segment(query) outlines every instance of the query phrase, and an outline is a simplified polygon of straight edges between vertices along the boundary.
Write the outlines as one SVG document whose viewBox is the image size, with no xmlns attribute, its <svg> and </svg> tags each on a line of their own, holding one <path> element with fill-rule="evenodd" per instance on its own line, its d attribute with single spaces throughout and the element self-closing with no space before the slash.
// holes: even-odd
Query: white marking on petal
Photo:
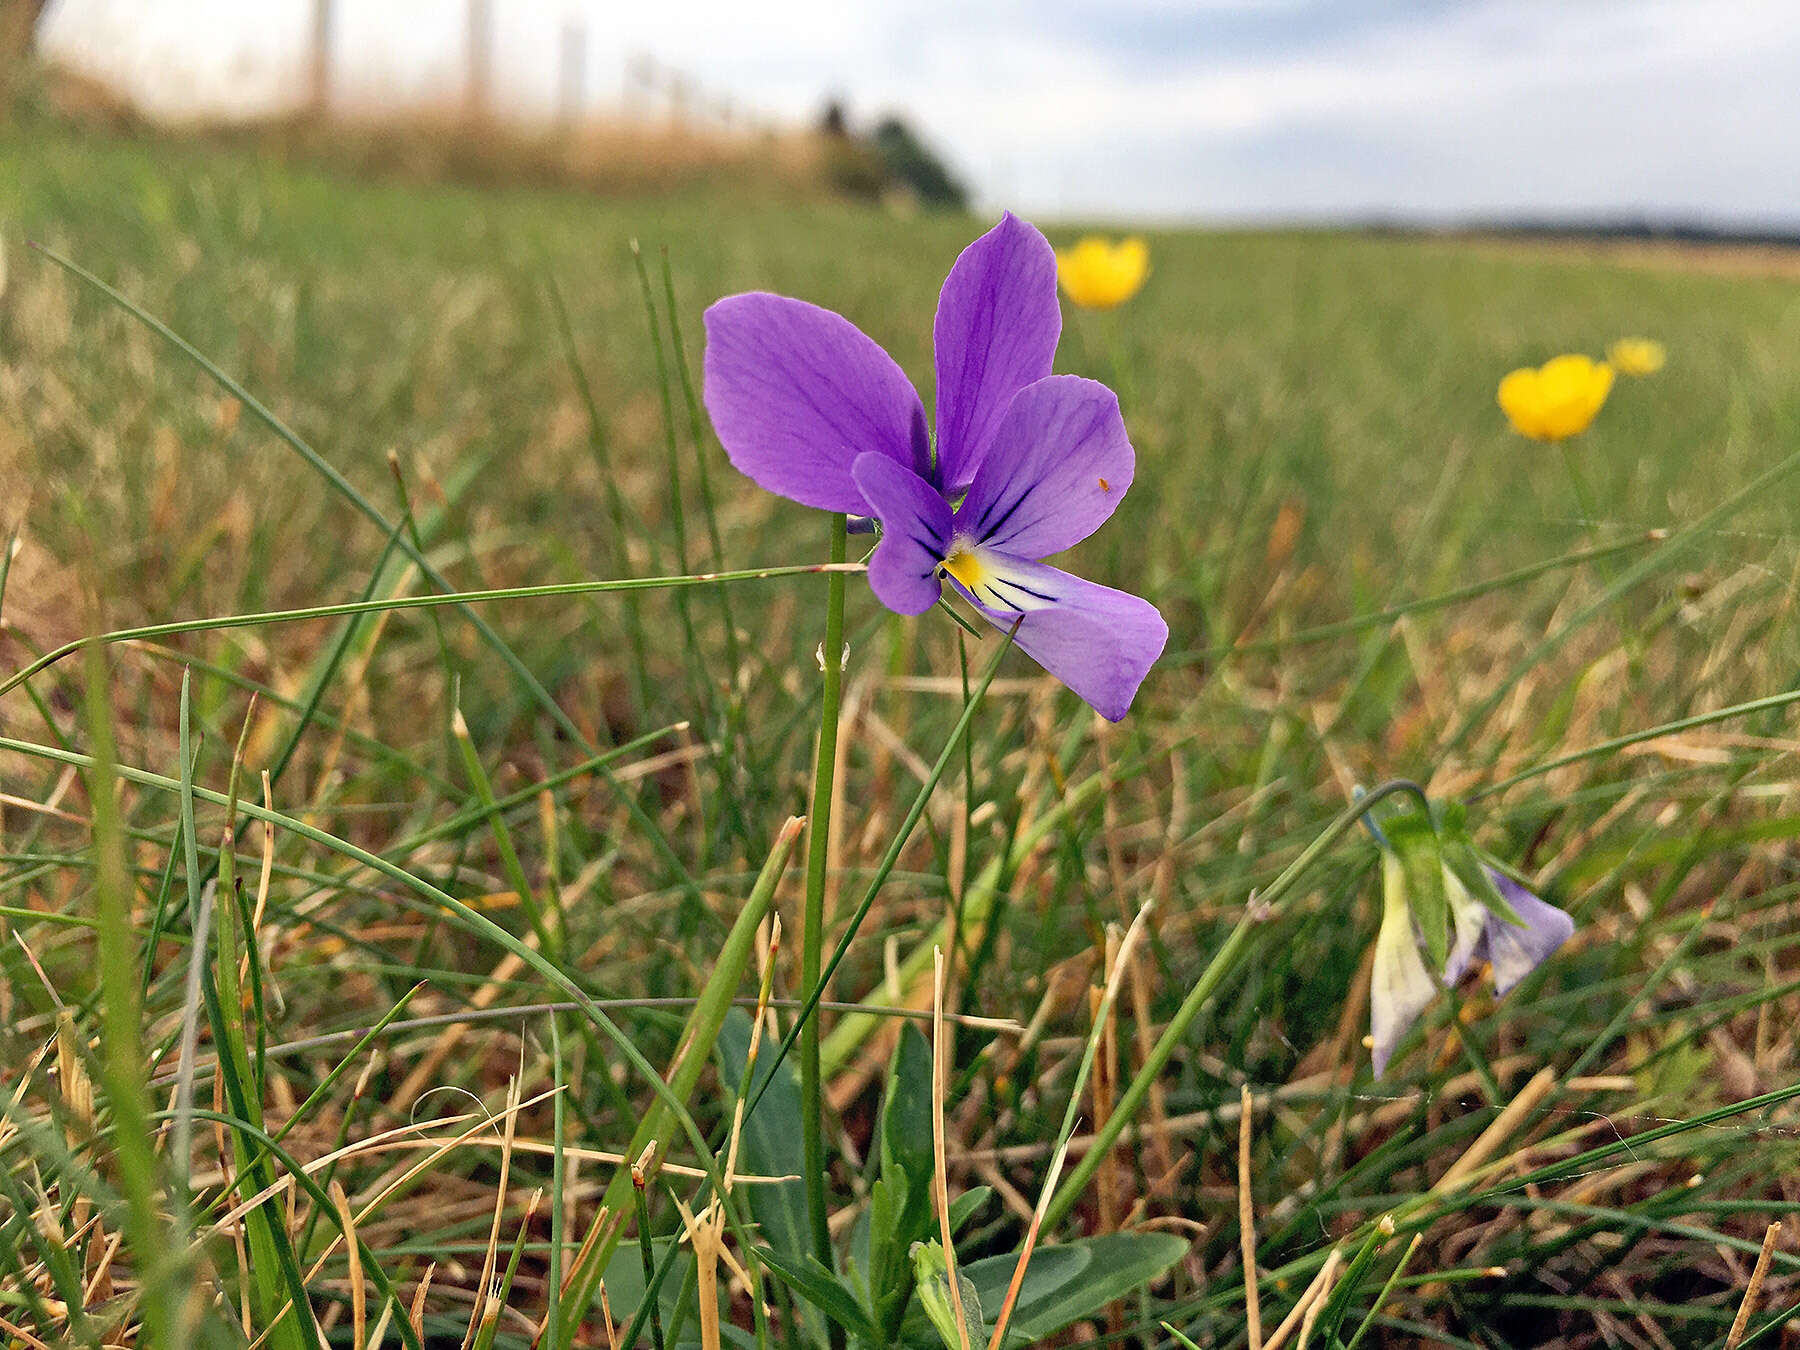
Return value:
<svg viewBox="0 0 1800 1350">
<path fill-rule="evenodd" d="M 952 541 L 951 549 L 943 564 L 944 571 L 964 587 L 975 600 L 987 609 L 1002 613 L 1025 613 L 1050 607 L 1058 602 L 1058 597 L 1045 591 L 1041 579 L 1009 555 L 971 542 L 960 536 Z"/>
</svg>

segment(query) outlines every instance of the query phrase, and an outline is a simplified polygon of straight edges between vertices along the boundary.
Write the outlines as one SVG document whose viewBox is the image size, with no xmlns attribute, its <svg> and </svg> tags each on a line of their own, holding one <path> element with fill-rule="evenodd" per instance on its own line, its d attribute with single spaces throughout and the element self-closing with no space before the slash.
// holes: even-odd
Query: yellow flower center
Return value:
<svg viewBox="0 0 1800 1350">
<path fill-rule="evenodd" d="M 972 546 L 963 540 L 957 540 L 952 543 L 951 551 L 943 561 L 944 570 L 967 589 L 974 591 L 987 579 L 988 570 Z"/>
</svg>

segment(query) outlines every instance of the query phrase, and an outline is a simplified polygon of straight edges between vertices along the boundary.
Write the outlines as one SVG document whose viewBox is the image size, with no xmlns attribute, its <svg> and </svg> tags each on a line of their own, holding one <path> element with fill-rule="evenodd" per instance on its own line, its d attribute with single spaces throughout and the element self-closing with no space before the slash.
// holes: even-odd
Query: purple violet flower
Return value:
<svg viewBox="0 0 1800 1350">
<path fill-rule="evenodd" d="M 1452 940 L 1440 981 L 1433 976 L 1412 906 L 1404 864 L 1394 851 L 1383 849 L 1384 907 L 1376 944 L 1370 997 L 1372 1057 L 1375 1075 L 1380 1078 L 1400 1040 L 1443 986 L 1454 985 L 1464 974 L 1484 961 L 1490 965 L 1496 996 L 1502 997 L 1561 946 L 1575 931 L 1572 918 L 1493 867 L 1482 864 L 1487 875 L 1522 924 L 1493 911 L 1470 891 L 1447 865 L 1441 867 Z"/>
<path fill-rule="evenodd" d="M 1521 927 L 1481 905 L 1481 928 L 1465 965 L 1446 969 L 1446 982 L 1454 982 L 1471 965 L 1486 961 L 1490 964 L 1496 995 L 1503 997 L 1529 973 L 1560 948 L 1574 932 L 1574 919 L 1498 870 L 1488 866 L 1486 872 L 1506 902 L 1523 922 Z"/>
<path fill-rule="evenodd" d="M 845 318 L 802 301 L 762 292 L 726 297 L 705 311 L 704 401 L 732 465 L 767 490 L 819 509 L 879 519 L 883 532 L 868 569 L 876 598 L 898 614 L 921 615 L 939 601 L 943 578 L 1002 631 L 1017 627 L 1016 644 L 1109 720 L 1121 720 L 1167 639 L 1168 627 L 1152 603 L 1073 576 L 1040 561 L 1085 539 L 1111 515 L 1133 480 L 1134 456 L 1114 393 L 1095 381 L 1051 373 L 1061 326 L 1054 251 L 1037 229 L 1009 214 L 961 253 L 943 285 L 934 325 L 937 401 L 935 454 L 920 397 L 892 358 Z"/>
</svg>

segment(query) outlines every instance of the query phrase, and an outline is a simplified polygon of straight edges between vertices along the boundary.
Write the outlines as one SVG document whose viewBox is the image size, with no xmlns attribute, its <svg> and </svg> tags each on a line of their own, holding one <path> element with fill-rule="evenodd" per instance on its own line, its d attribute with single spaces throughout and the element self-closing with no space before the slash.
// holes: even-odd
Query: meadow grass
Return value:
<svg viewBox="0 0 1800 1350">
<path fill-rule="evenodd" d="M 600 1249 L 617 1329 L 673 1342 L 829 1343 L 804 1270 L 725 1278 L 723 1333 L 670 1239 L 720 1182 L 735 1100 L 756 1096 L 739 1171 L 801 1175 L 801 1091 L 770 1041 L 746 1077 L 749 1019 L 727 1006 L 763 991 L 774 1036 L 794 1031 L 804 885 L 789 819 L 810 811 L 827 616 L 830 520 L 759 492 L 730 468 L 692 404 L 702 307 L 721 294 L 764 287 L 838 308 L 891 350 L 929 399 L 935 288 L 982 222 L 704 187 L 647 199 L 360 182 L 216 147 L 97 137 L 30 120 L 0 133 L 0 524 L 18 540 L 1 584 L 0 1327 L 19 1344 L 353 1344 L 606 1343 L 590 1281 Z M 1181 1261 L 1054 1332 L 1060 1345 L 1247 1343 L 1242 1213 L 1253 1214 L 1262 1324 L 1271 1331 L 1329 1261 L 1314 1343 L 1725 1345 L 1769 1223 L 1794 1209 L 1796 952 L 1794 522 L 1800 479 L 1800 285 L 1781 276 L 1728 275 L 1481 243 L 1341 232 L 1155 232 L 1150 285 L 1119 312 L 1069 314 L 1058 365 L 1118 389 L 1139 459 L 1133 492 L 1069 567 L 1156 600 L 1173 634 L 1130 719 L 1109 728 L 989 631 L 889 617 L 852 574 L 823 907 L 825 958 L 869 902 L 819 1015 L 829 1236 L 865 1270 L 883 1148 L 932 1121 L 883 1083 L 919 1071 L 896 1009 L 930 1010 L 932 944 L 951 948 L 942 1126 L 950 1197 L 974 1196 L 957 1257 L 1012 1262 L 1065 1127 L 1077 1134 L 1039 1249 L 1127 1229 L 1188 1239 Z M 1399 777 L 1469 806 L 1475 837 L 1577 917 L 1577 937 L 1511 997 L 1440 999 L 1379 1081 L 1362 1044 L 1379 900 L 1374 847 L 1354 832 L 1306 854 L 1362 787 Z M 1639 331 L 1670 343 L 1665 372 L 1621 385 L 1573 454 L 1590 515 L 1559 452 L 1509 435 L 1493 393 L 1507 369 Z M 727 1249 L 806 1250 L 813 1230 L 798 1181 L 737 1187 L 720 1213 Z M 1779 1342 L 1800 1270 L 1777 1242 L 1740 1344 Z M 762 570 L 782 575 L 611 590 L 618 580 Z M 191 346 L 193 355 L 50 255 L 71 260 Z M 17 673 L 77 638 L 147 628 L 41 668 Z M 1133 1102 L 1134 1141 L 1080 1162 Z M 641 1196 L 615 1158 L 660 1150 Z M 602 1203 L 628 1223 L 582 1253 Z M 421 601 L 444 590 L 505 593 L 473 604 Z"/>
</svg>

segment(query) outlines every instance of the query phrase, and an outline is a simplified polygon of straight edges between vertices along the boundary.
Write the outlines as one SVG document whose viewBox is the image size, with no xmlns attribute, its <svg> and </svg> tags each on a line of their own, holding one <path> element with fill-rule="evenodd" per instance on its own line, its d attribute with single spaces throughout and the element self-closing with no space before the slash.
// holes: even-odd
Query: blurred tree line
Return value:
<svg viewBox="0 0 1800 1350">
<path fill-rule="evenodd" d="M 49 0 L 0 0 L 0 96 L 11 95 L 20 73 L 33 53 L 37 23 Z"/>
<path fill-rule="evenodd" d="M 968 189 L 903 118 L 892 114 L 881 119 L 867 136 L 853 131 L 844 103 L 834 99 L 827 104 L 819 120 L 819 131 L 827 146 L 829 179 L 836 188 L 849 194 L 874 199 L 900 194 L 929 209 L 966 210 Z"/>
</svg>

